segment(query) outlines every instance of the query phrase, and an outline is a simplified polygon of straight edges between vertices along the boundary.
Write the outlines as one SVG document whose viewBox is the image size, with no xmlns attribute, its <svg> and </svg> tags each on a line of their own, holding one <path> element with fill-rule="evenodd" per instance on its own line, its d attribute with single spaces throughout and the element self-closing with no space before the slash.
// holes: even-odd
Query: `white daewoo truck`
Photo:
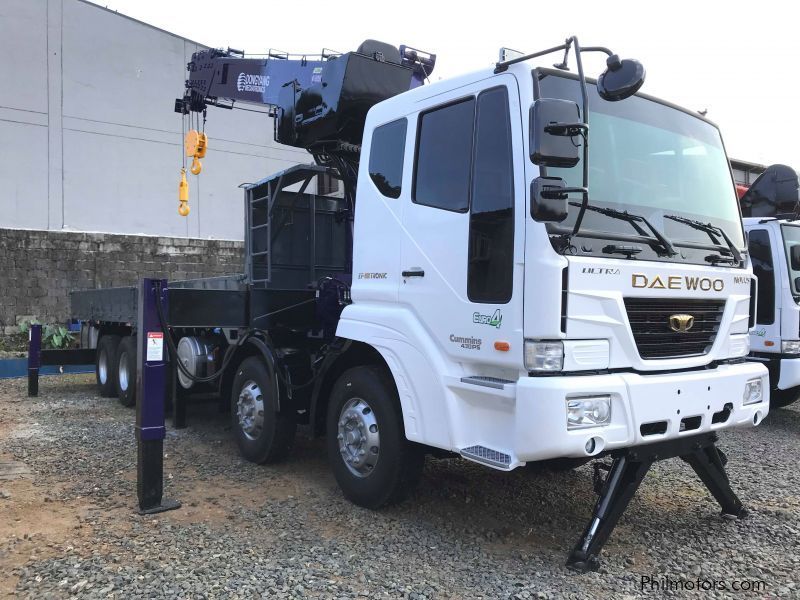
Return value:
<svg viewBox="0 0 800 600">
<path fill-rule="evenodd" d="M 752 267 L 758 281 L 756 323 L 751 332 L 751 360 L 762 362 L 768 368 L 770 376 L 770 403 L 772 408 L 785 406 L 800 398 L 800 294 L 800 239 L 798 175 L 792 168 L 784 165 L 772 165 L 758 178 L 742 197 L 741 202 Z"/>
<path fill-rule="evenodd" d="M 503 472 L 541 461 L 612 456 L 612 465 L 595 469 L 599 502 L 567 564 L 578 570 L 597 568 L 599 551 L 653 461 L 678 456 L 689 462 L 728 515 L 743 516 L 745 511 L 728 484 L 715 434 L 732 426 L 757 426 L 768 413 L 767 369 L 747 361 L 751 278 L 738 203 L 719 130 L 697 114 L 637 93 L 645 77 L 642 66 L 600 47 L 580 48 L 576 38 L 536 54 L 501 59 L 493 68 L 421 86 L 434 63 L 417 50 L 368 41 L 355 52 L 298 62 L 299 75 L 280 80 L 273 69 L 287 64 L 212 49 L 192 56 L 186 94 L 175 106 L 185 117 L 236 101 L 272 105 L 278 142 L 308 149 L 317 164 L 290 169 L 245 188 L 245 273 L 241 278 L 170 284 L 169 319 L 162 322 L 183 393 L 214 388 L 230 401 L 233 428 L 243 456 L 260 463 L 287 456 L 299 422 L 327 439 L 332 468 L 346 497 L 371 509 L 401 499 L 419 479 L 425 453 L 456 455 Z M 108 390 L 111 379 L 124 402 L 133 402 L 119 382 L 132 380 L 135 363 L 113 357 L 132 348 L 131 307 L 106 314 L 100 290 L 73 295 L 73 309 L 98 335 L 98 382 Z M 581 53 L 607 53 L 607 69 L 591 87 L 583 75 Z M 341 181 L 344 196 L 310 194 L 311 183 L 324 175 Z M 534 68 L 531 59 L 564 51 L 564 62 L 556 69 Z M 578 75 L 566 71 L 569 52 L 575 55 Z"/>
</svg>

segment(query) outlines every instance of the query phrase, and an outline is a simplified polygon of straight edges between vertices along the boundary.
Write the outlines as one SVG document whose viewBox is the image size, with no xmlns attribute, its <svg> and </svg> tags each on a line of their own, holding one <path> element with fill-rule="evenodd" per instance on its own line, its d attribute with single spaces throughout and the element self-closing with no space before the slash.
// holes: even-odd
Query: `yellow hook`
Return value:
<svg viewBox="0 0 800 600">
<path fill-rule="evenodd" d="M 202 166 L 201 161 L 197 158 L 199 157 L 195 156 L 192 163 L 190 170 L 192 174 L 197 175 L 201 172 L 202 168 Z"/>
<path fill-rule="evenodd" d="M 179 201 L 183 202 L 187 202 L 189 199 L 189 187 L 188 182 L 186 176 L 186 172 L 185 168 L 181 168 L 181 179 L 179 183 Z"/>
<path fill-rule="evenodd" d="M 186 172 L 185 168 L 181 168 L 181 178 L 179 184 L 179 203 L 178 213 L 182 216 L 187 216 L 190 210 L 188 205 L 189 193 L 189 186 L 186 177 Z"/>
</svg>

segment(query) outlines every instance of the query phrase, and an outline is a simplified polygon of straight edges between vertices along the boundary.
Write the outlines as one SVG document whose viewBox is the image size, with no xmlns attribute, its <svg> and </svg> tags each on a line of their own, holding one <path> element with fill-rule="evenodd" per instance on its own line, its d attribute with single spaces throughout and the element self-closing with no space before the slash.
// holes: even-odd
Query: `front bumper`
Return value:
<svg viewBox="0 0 800 600">
<path fill-rule="evenodd" d="M 516 463 L 562 457 L 584 457 L 598 454 L 603 451 L 640 445 L 739 426 L 756 426 L 769 412 L 769 389 L 767 368 L 756 363 L 721 364 L 713 369 L 662 374 L 621 373 L 589 376 L 523 377 L 516 382 L 516 397 L 514 403 L 512 465 Z M 611 423 L 605 426 L 567 431 L 565 406 L 567 397 L 608 394 L 612 399 Z M 743 406 L 743 393 L 746 382 L 756 378 L 762 378 L 763 399 L 760 403 Z M 594 438 L 594 449 L 587 453 L 587 442 Z M 498 446 L 508 445 L 507 438 L 504 444 L 498 439 Z"/>
</svg>

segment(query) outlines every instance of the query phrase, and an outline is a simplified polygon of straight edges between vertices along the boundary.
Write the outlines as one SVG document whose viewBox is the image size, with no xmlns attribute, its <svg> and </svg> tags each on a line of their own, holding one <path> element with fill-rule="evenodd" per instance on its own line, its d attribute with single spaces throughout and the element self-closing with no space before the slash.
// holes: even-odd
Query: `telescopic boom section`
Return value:
<svg viewBox="0 0 800 600">
<path fill-rule="evenodd" d="M 360 145 L 367 111 L 376 103 L 420 85 L 432 73 L 436 56 L 404 46 L 397 47 L 368 39 L 355 51 L 342 54 L 328 53 L 313 57 L 273 53 L 264 58 L 248 58 L 240 51 L 212 49 L 194 53 L 187 66 L 188 76 L 184 97 L 176 100 L 175 111 L 185 115 L 191 112 L 204 112 L 208 106 L 233 108 L 237 102 L 267 106 L 270 114 L 276 118 L 275 139 L 280 143 L 304 148 L 315 154 L 344 147 Z"/>
</svg>

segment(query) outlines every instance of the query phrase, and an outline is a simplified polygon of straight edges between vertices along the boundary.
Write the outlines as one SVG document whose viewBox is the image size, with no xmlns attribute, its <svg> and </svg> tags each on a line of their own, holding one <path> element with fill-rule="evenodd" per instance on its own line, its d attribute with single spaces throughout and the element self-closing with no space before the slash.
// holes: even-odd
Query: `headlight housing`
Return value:
<svg viewBox="0 0 800 600">
<path fill-rule="evenodd" d="M 785 354 L 800 354 L 800 341 L 796 340 L 791 340 L 787 341 L 781 341 L 781 352 Z"/>
<path fill-rule="evenodd" d="M 524 358 L 525 366 L 528 371 L 541 372 L 556 372 L 563 370 L 564 358 L 564 347 L 562 341 L 542 341 L 526 340 L 524 346 Z"/>
<path fill-rule="evenodd" d="M 763 400 L 763 385 L 761 377 L 747 381 L 744 389 L 743 398 L 743 405 L 747 405 L 759 403 Z"/>
<path fill-rule="evenodd" d="M 603 426 L 608 425 L 611 420 L 611 398 L 608 394 L 599 396 L 594 396 L 571 398 L 566 398 L 567 416 L 567 429 L 569 430 Z"/>
</svg>

